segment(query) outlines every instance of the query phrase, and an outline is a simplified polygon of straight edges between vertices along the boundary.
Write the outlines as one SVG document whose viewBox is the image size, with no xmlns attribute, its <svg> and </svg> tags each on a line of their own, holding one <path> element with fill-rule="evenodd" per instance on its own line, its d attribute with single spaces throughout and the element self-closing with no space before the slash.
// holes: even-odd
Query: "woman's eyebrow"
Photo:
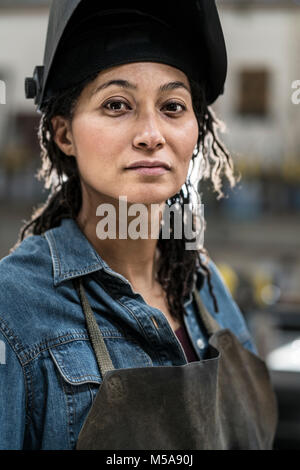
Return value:
<svg viewBox="0 0 300 470">
<path fill-rule="evenodd" d="M 190 89 L 184 83 L 180 81 L 173 81 L 175 82 L 170 82 L 160 86 L 159 90 L 162 92 L 167 91 L 171 91 L 179 88 L 183 88 L 187 90 L 190 94 Z"/>
<path fill-rule="evenodd" d="M 96 94 L 100 91 L 109 87 L 110 86 L 116 85 L 126 89 L 131 89 L 136 90 L 138 89 L 137 85 L 134 84 L 126 80 L 118 79 L 114 79 L 100 85 L 92 91 L 91 96 L 91 97 Z M 169 82 L 159 87 L 159 91 L 163 92 L 167 91 L 171 91 L 179 88 L 183 88 L 186 89 L 190 94 L 190 90 L 183 82 L 179 81 L 172 81 L 174 82 Z"/>
</svg>

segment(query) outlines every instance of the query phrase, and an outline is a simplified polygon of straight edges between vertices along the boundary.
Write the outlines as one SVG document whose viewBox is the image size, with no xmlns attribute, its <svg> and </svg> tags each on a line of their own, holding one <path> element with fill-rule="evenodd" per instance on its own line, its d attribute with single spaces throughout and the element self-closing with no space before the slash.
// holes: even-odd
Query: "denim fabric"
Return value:
<svg viewBox="0 0 300 470">
<path fill-rule="evenodd" d="M 47 231 L 43 236 L 34 235 L 25 239 L 13 253 L 1 260 L 0 265 L 1 290 L 0 295 L 0 338 L 1 350 L 0 373 L 0 449 L 73 449 L 81 427 L 102 381 L 86 329 L 84 315 L 72 279 L 81 275 L 86 293 L 102 333 L 115 368 L 125 368 L 182 365 L 187 362 L 182 346 L 161 311 L 148 305 L 140 294 L 134 292 L 128 280 L 108 267 L 72 219 L 63 219 L 60 226 Z M 212 275 L 212 282 L 221 313 L 215 313 L 206 278 L 201 270 L 198 271 L 196 284 L 203 302 L 211 314 L 223 328 L 229 328 L 246 348 L 257 353 L 242 315 L 224 283 L 214 263 L 210 260 L 209 265 Z M 185 299 L 185 311 L 184 322 L 199 359 L 205 358 L 207 343 L 206 335 L 191 296 Z"/>
</svg>

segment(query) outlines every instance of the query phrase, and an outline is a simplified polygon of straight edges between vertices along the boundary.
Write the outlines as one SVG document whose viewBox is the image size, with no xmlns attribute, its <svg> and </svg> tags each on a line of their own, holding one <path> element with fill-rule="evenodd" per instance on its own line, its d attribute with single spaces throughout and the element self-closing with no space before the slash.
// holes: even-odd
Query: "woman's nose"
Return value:
<svg viewBox="0 0 300 470">
<path fill-rule="evenodd" d="M 152 150 L 160 148 L 165 145 L 166 141 L 156 121 L 154 116 L 148 114 L 138 123 L 136 123 L 136 133 L 133 140 L 133 146 L 141 149 Z"/>
</svg>

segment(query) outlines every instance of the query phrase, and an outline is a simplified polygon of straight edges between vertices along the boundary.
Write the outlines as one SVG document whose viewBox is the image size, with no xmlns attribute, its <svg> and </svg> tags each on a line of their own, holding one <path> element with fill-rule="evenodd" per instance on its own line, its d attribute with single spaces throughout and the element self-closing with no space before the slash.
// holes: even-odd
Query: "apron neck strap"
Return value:
<svg viewBox="0 0 300 470">
<path fill-rule="evenodd" d="M 101 331 L 97 323 L 93 312 L 87 298 L 80 278 L 76 278 L 72 280 L 74 284 L 80 299 L 85 316 L 87 328 L 92 345 L 95 353 L 98 366 L 103 379 L 106 372 L 114 370 L 110 355 L 105 344 Z"/>
<path fill-rule="evenodd" d="M 203 302 L 197 289 L 195 288 L 194 287 L 193 293 L 197 308 L 197 311 L 200 318 L 207 332 L 209 337 L 220 330 L 221 330 L 221 327 L 207 310 Z"/>
</svg>

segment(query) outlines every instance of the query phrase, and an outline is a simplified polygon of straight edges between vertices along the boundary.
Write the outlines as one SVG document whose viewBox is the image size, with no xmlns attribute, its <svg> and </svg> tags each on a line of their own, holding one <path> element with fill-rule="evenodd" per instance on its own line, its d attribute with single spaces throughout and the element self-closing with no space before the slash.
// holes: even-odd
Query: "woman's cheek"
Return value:
<svg viewBox="0 0 300 470">
<path fill-rule="evenodd" d="M 197 121 L 196 119 L 188 122 L 183 126 L 177 130 L 176 140 L 180 146 L 180 150 L 181 158 L 185 161 L 189 161 L 191 158 L 196 145 L 198 140 L 199 130 Z"/>
<path fill-rule="evenodd" d="M 98 151 L 99 151 L 99 146 L 101 139 L 99 134 L 99 130 L 95 126 L 91 126 L 88 122 L 83 121 L 82 124 L 79 120 L 76 127 L 74 125 L 74 134 L 76 145 L 78 152 L 79 156 L 87 157 Z"/>
<path fill-rule="evenodd" d="M 195 118 L 188 123 L 186 129 L 185 134 L 192 150 L 192 153 L 197 143 L 199 134 L 199 128 L 198 123 L 196 118 Z"/>
</svg>

